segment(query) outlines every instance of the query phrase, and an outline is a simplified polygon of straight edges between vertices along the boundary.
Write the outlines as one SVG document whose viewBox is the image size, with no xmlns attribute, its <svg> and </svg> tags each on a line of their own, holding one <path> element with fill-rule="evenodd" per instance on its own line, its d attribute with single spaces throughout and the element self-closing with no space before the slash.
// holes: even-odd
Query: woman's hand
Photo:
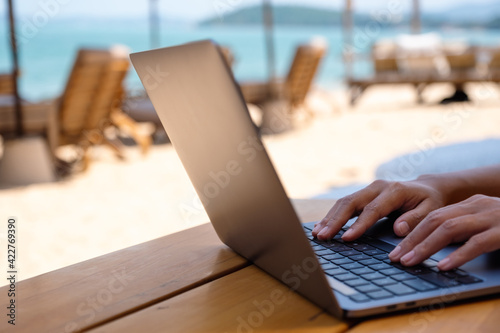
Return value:
<svg viewBox="0 0 500 333">
<path fill-rule="evenodd" d="M 438 187 L 434 177 L 422 177 L 416 180 L 404 182 L 392 182 L 377 180 L 364 189 L 338 200 L 328 213 L 314 228 L 313 235 L 321 240 L 329 239 L 336 235 L 345 223 L 353 217 L 359 216 L 356 222 L 343 234 L 342 238 L 347 241 L 351 241 L 359 237 L 371 226 L 380 219 L 395 211 L 402 213 L 394 223 L 394 231 L 399 236 L 406 236 L 412 230 L 432 211 L 442 207 L 446 204 L 446 196 Z"/>
<path fill-rule="evenodd" d="M 467 242 L 438 263 L 438 269 L 447 270 L 458 267 L 484 253 L 500 249 L 500 198 L 481 195 L 475 195 L 458 203 L 441 208 L 432 212 L 418 224 L 412 232 L 388 255 L 392 261 L 401 261 L 402 265 L 410 266 L 418 264 L 450 243 L 467 241 Z"/>
</svg>

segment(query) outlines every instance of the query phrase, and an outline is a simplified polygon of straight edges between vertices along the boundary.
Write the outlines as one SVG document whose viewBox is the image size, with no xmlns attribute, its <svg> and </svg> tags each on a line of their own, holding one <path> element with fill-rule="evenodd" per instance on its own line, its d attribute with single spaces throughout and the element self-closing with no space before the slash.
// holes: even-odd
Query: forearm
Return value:
<svg viewBox="0 0 500 333">
<path fill-rule="evenodd" d="M 466 199 L 476 194 L 482 194 L 496 197 L 500 197 L 500 165 L 494 165 L 485 167 L 478 168 L 442 174 L 424 175 L 419 177 L 418 180 L 427 183 L 435 188 L 444 195 L 446 204 L 452 204 Z"/>
</svg>

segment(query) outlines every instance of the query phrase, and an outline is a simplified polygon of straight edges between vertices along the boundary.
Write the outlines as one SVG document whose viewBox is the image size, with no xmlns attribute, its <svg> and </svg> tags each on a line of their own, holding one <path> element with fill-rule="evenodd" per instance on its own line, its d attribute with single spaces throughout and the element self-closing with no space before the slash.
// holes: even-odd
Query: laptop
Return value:
<svg viewBox="0 0 500 333">
<path fill-rule="evenodd" d="M 483 255 L 458 269 L 441 273 L 436 267 L 437 262 L 457 246 L 449 246 L 418 266 L 406 267 L 390 262 L 387 255 L 400 241 L 392 232 L 392 221 L 387 218 L 378 222 L 360 239 L 354 242 L 343 242 L 341 238 L 342 231 L 330 241 L 319 241 L 310 234 L 315 222 L 301 224 L 282 185 L 253 124 L 241 92 L 216 44 L 207 40 L 182 45 L 131 54 L 131 60 L 202 202 L 218 236 L 227 246 L 335 317 L 360 317 L 436 304 L 446 304 L 461 299 L 500 292 L 500 257 L 498 252 Z"/>
</svg>

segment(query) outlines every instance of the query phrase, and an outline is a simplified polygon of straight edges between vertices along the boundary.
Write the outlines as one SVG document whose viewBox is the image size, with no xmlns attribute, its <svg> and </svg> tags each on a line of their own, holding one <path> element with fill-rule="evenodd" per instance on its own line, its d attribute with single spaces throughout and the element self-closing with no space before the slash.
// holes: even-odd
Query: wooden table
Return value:
<svg viewBox="0 0 500 333">
<path fill-rule="evenodd" d="M 20 282 L 16 285 L 16 326 L 8 325 L 4 314 L 0 323 L 0 332 L 215 332 L 357 332 L 498 332 L 500 325 L 500 300 L 495 298 L 441 308 L 437 306 L 430 310 L 419 310 L 402 314 L 373 318 L 363 321 L 343 321 L 326 314 L 320 309 L 233 252 L 220 242 L 210 224 L 201 226 L 118 251 Z M 302 221 L 318 220 L 327 212 L 334 201 L 328 200 L 295 200 L 294 204 Z M 5 313 L 8 287 L 2 287 L 0 291 L 1 307 Z"/>
</svg>

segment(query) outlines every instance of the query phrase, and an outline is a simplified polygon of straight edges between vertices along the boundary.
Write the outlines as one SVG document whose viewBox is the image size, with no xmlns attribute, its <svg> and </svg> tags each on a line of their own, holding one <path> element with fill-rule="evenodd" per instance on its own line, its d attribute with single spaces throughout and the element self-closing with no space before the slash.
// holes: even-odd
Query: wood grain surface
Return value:
<svg viewBox="0 0 500 333">
<path fill-rule="evenodd" d="M 329 332 L 344 332 L 347 328 L 347 324 L 326 314 L 320 309 L 304 298 L 291 291 L 284 285 L 254 266 L 250 266 L 229 275 L 125 317 L 88 331 L 90 333 L 105 333 L 118 332 L 122 333 L 143 332 L 153 333 L 160 332 L 192 333 L 201 332 L 207 333 L 234 332 L 242 333 L 267 332 L 306 332 L 310 333 Z"/>
</svg>

